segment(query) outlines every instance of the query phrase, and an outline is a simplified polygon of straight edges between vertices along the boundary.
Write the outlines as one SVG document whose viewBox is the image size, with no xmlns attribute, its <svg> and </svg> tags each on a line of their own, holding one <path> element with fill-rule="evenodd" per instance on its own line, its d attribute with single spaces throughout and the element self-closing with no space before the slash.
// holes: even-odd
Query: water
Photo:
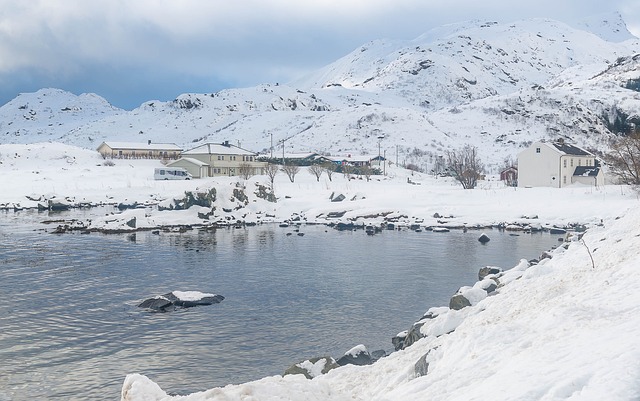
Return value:
<svg viewBox="0 0 640 401">
<path fill-rule="evenodd" d="M 49 234 L 38 221 L 47 217 L 33 213 L 0 213 L 0 353 L 0 401 L 40 399 L 59 400 L 118 400 L 123 379 L 127 373 L 144 373 L 170 393 L 183 394 L 278 374 L 297 361 L 323 355 L 338 357 L 355 345 L 363 343 L 371 350 L 392 350 L 391 337 L 411 326 L 429 307 L 448 305 L 449 297 L 461 286 L 475 283 L 479 268 L 490 265 L 512 268 L 520 258 L 534 258 L 557 243 L 557 237 L 546 234 L 516 236 L 489 230 L 490 244 L 480 245 L 477 231 L 441 233 L 402 231 L 388 231 L 369 237 L 363 231 L 341 232 L 322 226 L 302 226 L 303 236 L 297 236 L 293 229 L 268 226 L 222 229 L 212 232 L 162 233 L 140 232 L 135 235 Z M 174 290 L 194 290 L 221 294 L 227 298 L 221 304 L 153 314 L 136 307 L 143 299 Z"/>
</svg>

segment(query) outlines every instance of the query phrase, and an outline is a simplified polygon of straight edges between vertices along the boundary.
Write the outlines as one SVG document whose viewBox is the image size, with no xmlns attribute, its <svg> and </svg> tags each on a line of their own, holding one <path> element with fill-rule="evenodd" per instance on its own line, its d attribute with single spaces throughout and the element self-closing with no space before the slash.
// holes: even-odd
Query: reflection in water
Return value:
<svg viewBox="0 0 640 401">
<path fill-rule="evenodd" d="M 445 305 L 458 287 L 474 283 L 479 268 L 487 264 L 510 268 L 521 258 L 533 258 L 556 243 L 556 238 L 546 234 L 513 236 L 490 231 L 491 242 L 484 247 L 477 240 L 478 232 L 420 233 L 393 230 L 369 237 L 363 232 L 338 232 L 322 226 L 301 226 L 305 236 L 289 235 L 293 229 L 265 226 L 171 233 L 138 232 L 133 243 L 124 235 L 51 235 L 33 227 L 29 215 L 0 214 L 0 292 L 7 301 L 0 305 L 0 360 L 12 362 L 0 364 L 0 399 L 24 400 L 33 399 L 72 400 L 96 399 L 117 400 L 124 375 L 135 372 L 146 374 L 166 390 L 181 394 L 282 373 L 287 367 L 298 360 L 323 355 L 338 356 L 360 342 L 374 349 L 392 350 L 391 337 L 410 326 L 428 307 Z M 148 313 L 135 307 L 142 299 L 175 290 L 195 290 L 221 294 L 227 298 L 220 304 L 165 313 Z"/>
</svg>

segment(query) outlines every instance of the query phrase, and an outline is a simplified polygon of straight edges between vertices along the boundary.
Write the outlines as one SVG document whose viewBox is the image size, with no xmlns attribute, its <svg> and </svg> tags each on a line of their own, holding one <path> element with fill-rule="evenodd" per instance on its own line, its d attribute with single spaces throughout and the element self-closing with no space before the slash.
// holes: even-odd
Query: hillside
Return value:
<svg viewBox="0 0 640 401">
<path fill-rule="evenodd" d="M 640 116 L 640 74 L 636 54 L 640 52 L 640 42 L 629 33 L 619 15 L 615 14 L 583 22 L 575 28 L 554 20 L 536 19 L 505 24 L 483 21 L 471 21 L 434 29 L 412 40 L 377 40 L 364 45 L 328 66 L 286 85 L 268 84 L 204 94 L 184 94 L 169 102 L 149 101 L 130 112 L 114 108 L 97 95 L 75 95 L 55 89 L 44 89 L 33 94 L 23 94 L 0 108 L 0 140 L 4 143 L 24 143 L 56 141 L 93 149 L 106 140 L 173 142 L 190 149 L 204 142 L 230 141 L 255 151 L 268 151 L 273 143 L 281 152 L 283 140 L 288 152 L 309 150 L 331 154 L 377 154 L 378 149 L 394 162 L 415 164 L 428 170 L 446 150 L 470 143 L 477 146 L 490 172 L 495 172 L 507 157 L 513 157 L 531 141 L 560 136 L 590 149 L 605 150 L 612 132 L 630 129 Z"/>
</svg>

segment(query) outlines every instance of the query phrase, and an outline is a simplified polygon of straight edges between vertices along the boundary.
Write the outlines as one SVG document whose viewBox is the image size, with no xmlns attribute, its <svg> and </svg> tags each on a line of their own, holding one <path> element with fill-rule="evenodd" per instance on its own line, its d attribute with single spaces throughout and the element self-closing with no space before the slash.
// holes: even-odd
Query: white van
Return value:
<svg viewBox="0 0 640 401">
<path fill-rule="evenodd" d="M 155 168 L 154 177 L 155 180 L 189 180 L 193 178 L 192 176 L 186 169 L 178 167 L 163 167 L 161 168 Z"/>
</svg>

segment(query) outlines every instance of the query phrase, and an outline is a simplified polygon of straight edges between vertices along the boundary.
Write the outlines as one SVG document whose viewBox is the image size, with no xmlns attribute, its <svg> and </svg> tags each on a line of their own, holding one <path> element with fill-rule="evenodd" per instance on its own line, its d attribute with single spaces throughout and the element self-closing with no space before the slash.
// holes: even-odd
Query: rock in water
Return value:
<svg viewBox="0 0 640 401">
<path fill-rule="evenodd" d="M 144 301 L 138 305 L 140 307 L 160 311 L 166 311 L 180 307 L 184 308 L 205 305 L 217 304 L 224 300 L 224 296 L 216 294 L 208 294 L 195 291 L 174 291 L 169 293 L 151 298 Z"/>
<path fill-rule="evenodd" d="M 484 244 L 490 241 L 490 239 L 484 232 L 477 240 L 483 244 Z"/>
<path fill-rule="evenodd" d="M 138 307 L 156 310 L 160 310 L 164 311 L 167 308 L 173 306 L 172 302 L 166 298 L 162 296 L 158 296 L 153 298 L 147 299 L 138 305 Z"/>
</svg>

